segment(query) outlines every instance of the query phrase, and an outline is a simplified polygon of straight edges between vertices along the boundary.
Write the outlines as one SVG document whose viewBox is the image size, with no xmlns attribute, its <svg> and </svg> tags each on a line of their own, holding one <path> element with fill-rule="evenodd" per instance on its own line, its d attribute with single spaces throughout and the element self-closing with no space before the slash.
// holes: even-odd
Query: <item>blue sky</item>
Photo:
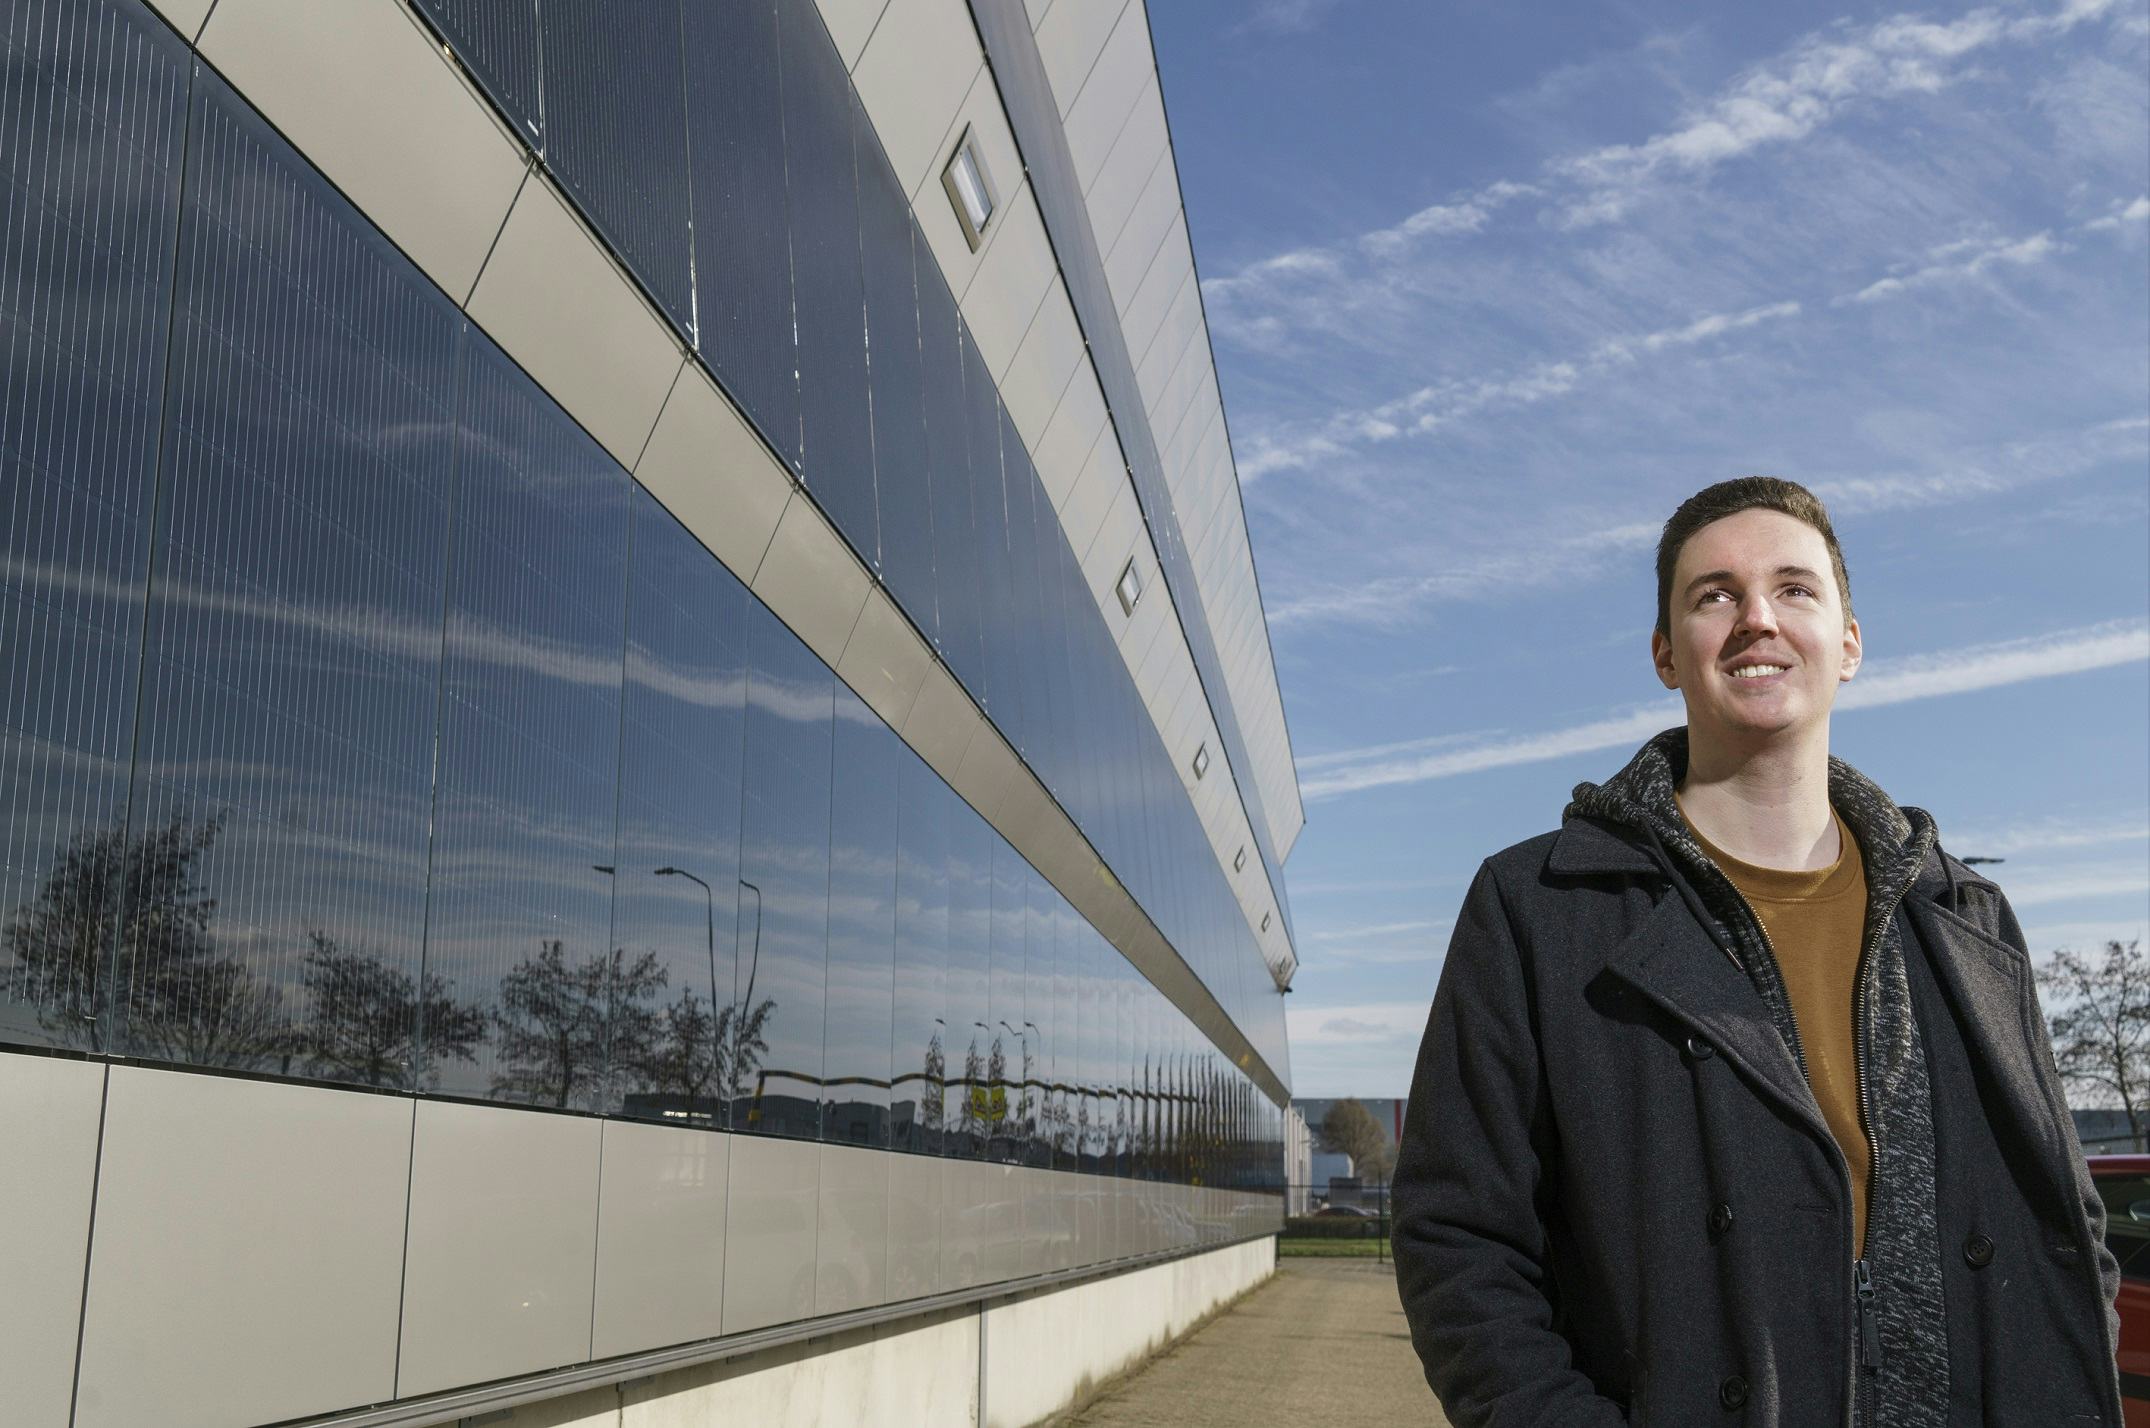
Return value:
<svg viewBox="0 0 2150 1428">
<path fill-rule="evenodd" d="M 1183 188 L 1308 815 L 1287 871 L 1303 963 L 1289 1011 L 1299 1094 L 1403 1094 L 1460 896 L 1483 856 L 1554 826 L 1574 783 L 1609 775 L 1647 734 L 1682 718 L 1648 666 L 1655 534 L 1679 500 L 1717 479 L 1760 471 L 1804 481 L 1828 501 L 1846 549 L 1867 664 L 1838 700 L 1833 747 L 1903 801 L 1932 811 L 1952 852 L 1993 856 L 2036 951 L 2150 934 L 2150 7 L 2141 0 L 2056 0 L 1981 7 L 1409 4 L 1386 0 L 1175 1 L 1149 7 Z"/>
</svg>

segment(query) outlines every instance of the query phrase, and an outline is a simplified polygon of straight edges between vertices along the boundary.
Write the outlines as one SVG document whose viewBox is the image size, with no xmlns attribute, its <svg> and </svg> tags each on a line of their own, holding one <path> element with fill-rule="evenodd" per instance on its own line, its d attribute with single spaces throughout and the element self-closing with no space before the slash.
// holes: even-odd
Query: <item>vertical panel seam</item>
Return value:
<svg viewBox="0 0 2150 1428">
<path fill-rule="evenodd" d="M 96 1212 L 101 1184 L 102 1152 L 109 1101 L 111 1066 L 105 1062 L 101 1067 L 97 1136 L 92 1165 L 92 1180 L 89 1212 L 85 1228 L 82 1273 L 78 1298 L 77 1329 L 73 1370 L 70 1383 L 68 1423 L 73 1425 L 79 1399 L 92 1256 L 94 1248 Z"/>
</svg>

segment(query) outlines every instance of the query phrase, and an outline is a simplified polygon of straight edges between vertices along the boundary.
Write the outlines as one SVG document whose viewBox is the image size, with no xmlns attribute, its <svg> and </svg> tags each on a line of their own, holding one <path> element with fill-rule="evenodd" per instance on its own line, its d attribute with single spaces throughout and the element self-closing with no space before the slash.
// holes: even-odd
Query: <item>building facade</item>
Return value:
<svg viewBox="0 0 2150 1428">
<path fill-rule="evenodd" d="M 0 1419 L 27 1424 L 426 1424 L 512 1411 L 534 1422 L 658 1422 L 776 1403 L 793 1421 L 1029 1423 L 1268 1271 L 1281 1216 L 1290 1071 L 1280 995 L 1296 964 L 1280 870 L 1302 818 L 1141 0 L 512 0 L 0 0 L 0 1145 Z"/>
</svg>

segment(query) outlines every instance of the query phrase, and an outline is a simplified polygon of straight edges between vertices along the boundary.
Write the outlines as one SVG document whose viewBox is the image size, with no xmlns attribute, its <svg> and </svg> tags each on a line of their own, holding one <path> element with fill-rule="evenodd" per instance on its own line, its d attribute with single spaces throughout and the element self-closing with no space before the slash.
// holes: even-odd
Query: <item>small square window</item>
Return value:
<svg viewBox="0 0 2150 1428">
<path fill-rule="evenodd" d="M 1233 871 L 1237 873 L 1243 870 L 1246 857 L 1246 851 L 1243 844 L 1235 854 L 1233 862 Z"/>
<path fill-rule="evenodd" d="M 1209 758 L 1205 744 L 1199 746 L 1192 762 L 1192 769 L 1195 776 L 1198 780 L 1204 776 L 1209 765 Z"/>
<path fill-rule="evenodd" d="M 1116 581 L 1115 592 L 1124 614 L 1131 615 L 1143 593 L 1143 583 L 1134 558 L 1130 557 Z"/>
<path fill-rule="evenodd" d="M 1265 912 L 1260 925 L 1260 931 L 1265 934 L 1269 930 L 1271 919 L 1271 914 Z"/>
<path fill-rule="evenodd" d="M 997 209 L 997 193 L 987 169 L 973 129 L 967 128 L 944 169 L 943 182 L 971 250 L 975 251 L 982 245 L 985 231 Z"/>
</svg>

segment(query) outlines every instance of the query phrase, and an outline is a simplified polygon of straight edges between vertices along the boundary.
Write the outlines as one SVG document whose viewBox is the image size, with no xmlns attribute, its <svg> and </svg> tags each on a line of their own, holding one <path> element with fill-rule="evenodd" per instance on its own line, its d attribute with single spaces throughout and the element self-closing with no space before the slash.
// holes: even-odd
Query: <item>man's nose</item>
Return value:
<svg viewBox="0 0 2150 1428">
<path fill-rule="evenodd" d="M 1777 629 L 1773 607 L 1766 594 L 1757 591 L 1743 599 L 1739 607 L 1736 633 L 1763 636 L 1775 635 Z"/>
</svg>

